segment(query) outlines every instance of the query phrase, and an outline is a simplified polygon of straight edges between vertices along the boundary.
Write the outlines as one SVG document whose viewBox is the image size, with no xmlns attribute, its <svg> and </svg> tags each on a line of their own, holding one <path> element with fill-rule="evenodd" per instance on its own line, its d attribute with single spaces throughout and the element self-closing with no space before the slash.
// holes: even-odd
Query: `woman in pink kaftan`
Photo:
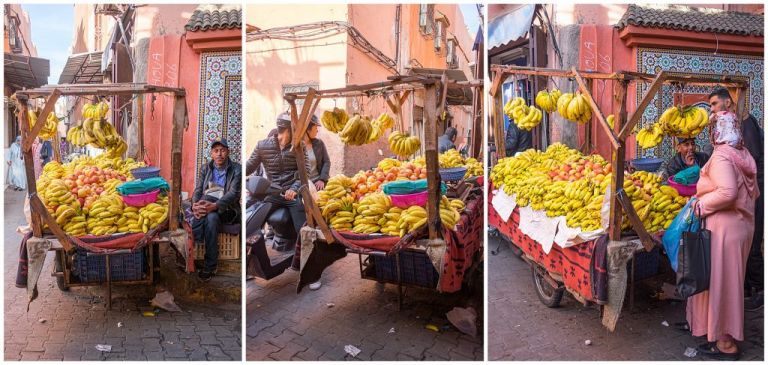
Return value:
<svg viewBox="0 0 768 365">
<path fill-rule="evenodd" d="M 747 149 L 742 146 L 740 131 L 735 114 L 728 112 L 719 112 L 712 115 L 711 136 L 715 151 L 703 168 L 697 186 L 697 211 L 706 221 L 706 226 L 711 232 L 711 269 L 709 290 L 690 297 L 687 303 L 687 319 L 693 336 L 707 336 L 709 343 L 699 346 L 699 352 L 714 358 L 726 360 L 738 360 L 739 352 L 735 341 L 743 341 L 744 315 L 744 281 L 746 264 L 754 232 L 754 205 L 759 193 L 756 181 L 756 164 Z"/>
</svg>

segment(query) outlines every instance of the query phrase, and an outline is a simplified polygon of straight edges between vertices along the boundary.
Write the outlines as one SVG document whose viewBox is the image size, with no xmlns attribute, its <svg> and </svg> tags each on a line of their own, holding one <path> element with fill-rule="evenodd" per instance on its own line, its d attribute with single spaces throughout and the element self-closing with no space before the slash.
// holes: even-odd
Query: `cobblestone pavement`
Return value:
<svg viewBox="0 0 768 365">
<path fill-rule="evenodd" d="M 5 232 L 4 236 L 5 272 L 4 331 L 6 360 L 241 360 L 241 335 L 240 306 L 206 308 L 176 300 L 184 312 L 173 313 L 162 311 L 151 317 L 144 317 L 141 312 L 152 309 L 147 305 L 153 294 L 151 287 L 134 286 L 113 288 L 113 309 L 106 311 L 105 289 L 100 287 L 84 288 L 71 288 L 69 292 L 62 292 L 56 286 L 54 278 L 50 276 L 53 256 L 49 253 L 38 284 L 39 296 L 31 305 L 28 312 L 24 309 L 27 298 L 26 289 L 15 288 L 15 283 L 20 235 L 15 232 L 17 226 L 25 223 L 22 213 L 24 193 L 5 191 Z M 95 349 L 97 344 L 112 345 L 111 352 L 102 352 Z"/>
<path fill-rule="evenodd" d="M 316 291 L 305 290 L 296 295 L 298 273 L 290 269 L 269 282 L 259 279 L 248 281 L 246 295 L 246 359 L 251 360 L 353 360 L 345 352 L 344 345 L 352 345 L 362 350 L 355 359 L 364 360 L 483 360 L 482 323 L 482 290 L 478 290 L 470 297 L 460 294 L 440 294 L 431 291 L 413 288 L 406 290 L 403 311 L 398 311 L 396 286 L 388 285 L 382 290 L 376 282 L 360 278 L 357 255 L 349 254 L 346 258 L 339 260 L 323 273 L 323 287 Z M 476 338 L 463 334 L 451 326 L 444 315 L 455 306 L 471 306 L 478 311 L 478 334 Z M 430 323 L 441 329 L 439 333 L 425 328 Z"/>
<path fill-rule="evenodd" d="M 566 293 L 560 308 L 549 309 L 539 301 L 532 283 L 529 265 L 515 256 L 507 243 L 502 243 L 502 250 L 497 256 L 489 255 L 488 309 L 489 313 L 489 360 L 644 360 L 648 361 L 665 360 L 704 360 L 703 356 L 699 355 L 692 359 L 683 355 L 687 347 L 695 347 L 707 339 L 694 337 L 673 329 L 672 324 L 684 320 L 685 308 L 683 303 L 650 299 L 650 291 L 637 286 L 634 310 L 624 309 L 613 334 L 601 326 L 599 307 L 585 307 Z M 763 310 L 756 313 L 747 312 L 745 320 L 745 337 L 747 341 L 739 344 L 742 351 L 742 360 L 762 361 L 764 344 L 763 335 Z M 488 246 L 492 251 L 500 244 L 492 238 Z M 592 345 L 585 345 L 585 340 L 590 340 Z M 665 320 L 671 327 L 662 326 Z"/>
</svg>

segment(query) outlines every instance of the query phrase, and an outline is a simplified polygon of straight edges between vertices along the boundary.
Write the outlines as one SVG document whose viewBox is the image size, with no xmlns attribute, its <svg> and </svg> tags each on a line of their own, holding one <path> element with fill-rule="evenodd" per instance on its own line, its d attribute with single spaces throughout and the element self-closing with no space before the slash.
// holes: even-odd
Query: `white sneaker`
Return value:
<svg viewBox="0 0 768 365">
<path fill-rule="evenodd" d="M 322 285 L 321 281 L 316 281 L 318 282 L 310 283 L 309 285 L 309 289 L 312 290 L 318 290 Z"/>
</svg>

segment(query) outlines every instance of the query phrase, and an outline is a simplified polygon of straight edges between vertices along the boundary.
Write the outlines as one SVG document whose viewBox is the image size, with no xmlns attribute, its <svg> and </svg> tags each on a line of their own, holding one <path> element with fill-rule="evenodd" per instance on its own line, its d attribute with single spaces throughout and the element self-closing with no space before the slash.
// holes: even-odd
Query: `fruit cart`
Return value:
<svg viewBox="0 0 768 365">
<path fill-rule="evenodd" d="M 457 291 L 462 280 L 477 272 L 482 260 L 482 210 L 484 197 L 479 186 L 472 187 L 466 183 L 451 184 L 456 197 L 467 199 L 467 205 L 456 226 L 461 228 L 458 232 L 442 225 L 440 216 L 441 192 L 441 178 L 437 147 L 438 124 L 453 95 L 459 94 L 462 103 L 466 103 L 464 90 L 482 86 L 482 81 L 452 81 L 445 72 L 424 75 L 393 76 L 382 82 L 364 85 L 351 85 L 343 88 L 328 90 L 316 90 L 311 88 L 306 92 L 286 94 L 285 99 L 290 106 L 293 132 L 293 145 L 296 153 L 302 187 L 299 192 L 303 199 L 307 216 L 307 226 L 317 234 L 313 250 L 330 250 L 334 261 L 350 253 L 359 254 L 361 277 L 398 286 L 399 302 L 402 306 L 404 286 L 415 286 L 436 289 L 444 292 Z M 424 116 L 423 145 L 426 168 L 427 193 L 426 198 L 426 224 L 401 236 L 359 234 L 333 229 L 321 212 L 321 208 L 307 188 L 308 180 L 304 159 L 304 145 L 300 142 L 319 103 L 324 98 L 372 97 L 383 96 L 392 114 L 397 116 L 391 136 L 405 131 L 401 108 L 410 94 L 417 91 L 424 92 Z M 446 261 L 461 260 L 462 265 L 449 267 L 450 276 L 458 278 L 459 283 L 440 285 L 436 279 L 447 274 L 436 272 L 427 254 L 428 246 L 444 247 L 448 243 Z M 299 287 L 318 280 L 322 270 L 331 263 L 327 262 L 309 269 L 303 264 Z M 302 245 L 302 263 L 311 258 Z M 303 101 L 300 112 L 297 106 L 297 99 Z M 479 131 L 480 126 L 475 125 L 472 131 Z M 310 260 L 309 267 L 315 264 Z"/>
<path fill-rule="evenodd" d="M 557 306 L 565 290 L 584 304 L 594 303 L 601 305 L 603 324 L 613 332 L 623 304 L 629 278 L 630 307 L 632 303 L 635 268 L 647 253 L 659 251 L 658 232 L 655 237 L 647 231 L 642 218 L 647 217 L 629 197 L 636 187 L 626 181 L 636 182 L 625 172 L 627 139 L 632 134 L 646 109 L 665 84 L 683 89 L 687 85 L 725 86 L 736 97 L 739 116 L 743 116 L 746 110 L 745 97 L 748 85 L 743 78 L 662 71 L 656 75 L 625 71 L 609 73 L 578 70 L 574 67 L 568 70 L 500 65 L 491 65 L 492 83 L 490 90 L 492 101 L 490 116 L 493 138 L 499 159 L 505 157 L 503 111 L 501 87 L 504 80 L 510 77 L 537 77 L 575 80 L 580 96 L 590 111 L 589 116 L 582 120 L 585 138 L 580 150 L 585 156 L 593 150 L 591 129 L 595 123 L 602 130 L 611 146 L 608 166 L 611 171 L 607 191 L 612 192 L 607 200 L 609 205 L 607 235 L 568 248 L 552 247 L 550 252 L 541 251 L 543 245 L 520 231 L 520 206 L 514 209 L 506 220 L 501 218 L 493 206 L 489 204 L 489 223 L 503 237 L 521 250 L 525 260 L 531 264 L 534 283 L 537 293 L 544 304 L 551 307 Z M 597 80 L 613 88 L 613 115 L 606 118 L 592 96 L 592 83 Z M 630 83 L 648 83 L 647 91 L 629 117 L 627 96 Z M 569 120 L 575 120 L 574 116 L 567 118 L 560 106 L 568 107 L 568 101 L 561 105 L 558 98 L 557 109 L 553 106 L 550 112 L 559 113 Z M 597 295 L 595 286 L 607 287 L 607 293 Z M 544 109 L 547 101 L 540 102 L 537 96 L 536 104 Z M 650 211 L 653 200 L 644 204 Z M 628 275 L 626 269 L 628 261 L 632 266 Z M 706 121 L 701 120 L 702 127 L 693 133 L 699 133 Z M 649 141 L 644 137 L 635 137 L 639 141 Z M 598 258 L 607 263 L 601 267 Z M 491 190 L 501 188 L 495 185 Z M 489 190 L 489 200 L 493 198 Z"/>
<path fill-rule="evenodd" d="M 40 88 L 18 91 L 13 97 L 18 105 L 18 116 L 21 128 L 22 148 L 27 176 L 35 176 L 32 155 L 32 143 L 45 125 L 42 117 L 31 127 L 28 120 L 28 110 L 33 100 L 41 98 L 44 103 L 40 116 L 47 116 L 52 111 L 57 100 L 62 96 L 99 97 L 153 94 L 170 94 L 175 98 L 173 115 L 171 179 L 168 201 L 167 215 L 155 218 L 162 222 L 145 232 L 112 236 L 94 236 L 76 237 L 68 234 L 47 209 L 40 197 L 36 179 L 28 179 L 28 197 L 30 202 L 32 238 L 26 245 L 29 256 L 29 282 L 27 286 L 30 303 L 37 295 L 36 286 L 47 251 L 55 251 L 54 271 L 51 275 L 56 277 L 58 289 L 67 290 L 71 287 L 106 285 L 108 302 L 107 307 L 111 308 L 111 285 L 152 284 L 156 277 L 158 250 L 158 243 L 169 242 L 170 237 L 185 234 L 179 223 L 181 178 L 181 159 L 183 132 L 188 123 L 184 89 L 136 83 L 116 83 L 111 84 L 76 84 L 48 85 Z M 139 151 L 143 151 L 143 119 L 139 118 Z M 61 162 L 62 157 L 59 152 L 58 135 L 54 135 L 55 161 Z M 141 109 L 144 97 L 139 97 L 138 101 Z"/>
</svg>

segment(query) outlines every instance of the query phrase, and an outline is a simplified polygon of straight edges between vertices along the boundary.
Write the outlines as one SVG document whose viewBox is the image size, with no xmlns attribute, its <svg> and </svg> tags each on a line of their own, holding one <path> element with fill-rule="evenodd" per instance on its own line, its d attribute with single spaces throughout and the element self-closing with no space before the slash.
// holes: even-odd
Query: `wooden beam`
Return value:
<svg viewBox="0 0 768 365">
<path fill-rule="evenodd" d="M 618 190 L 623 189 L 625 156 L 625 145 L 623 140 L 621 140 L 618 148 L 613 150 L 611 162 L 612 169 L 611 178 L 611 188 L 609 222 L 609 235 L 611 240 L 619 240 L 621 237 L 622 210 L 621 205 L 616 198 Z M 623 126 L 626 121 L 627 115 L 626 105 L 628 82 L 626 81 L 617 82 L 618 91 L 616 94 L 615 104 L 618 104 L 618 112 L 614 119 L 616 130 Z"/>
<path fill-rule="evenodd" d="M 632 204 L 625 191 L 622 189 L 617 193 L 617 198 L 622 207 L 627 214 L 627 216 L 634 230 L 638 235 L 642 244 L 647 252 L 652 251 L 656 244 L 656 243 L 647 231 Z"/>
<path fill-rule="evenodd" d="M 51 143 L 54 156 L 52 157 L 52 161 L 57 161 L 61 163 L 62 162 L 61 149 L 61 140 L 59 135 L 58 130 L 57 130 L 52 139 Z"/>
<path fill-rule="evenodd" d="M 667 78 L 667 71 L 661 71 L 652 82 L 648 90 L 628 121 L 619 134 L 618 138 L 622 141 L 625 141 L 628 136 L 639 121 L 643 113 L 651 101 L 655 96 Z"/>
<path fill-rule="evenodd" d="M 573 71 L 569 70 L 553 69 L 549 68 L 527 67 L 504 65 L 491 65 L 492 72 L 500 73 L 502 77 L 511 74 L 533 76 L 555 77 L 568 78 L 574 77 Z M 634 77 L 621 72 L 608 73 L 604 73 L 593 71 L 589 71 L 581 70 L 582 75 L 587 78 L 594 79 L 612 79 L 616 80 L 633 79 Z"/>
<path fill-rule="evenodd" d="M 493 103 L 492 103 L 490 111 L 490 120 L 494 133 L 494 141 L 498 158 L 503 158 L 506 156 L 505 143 L 505 133 L 503 125 L 503 105 L 502 95 L 500 92 L 502 87 L 501 80 L 502 74 L 498 71 L 494 77 L 490 92 Z"/>
<path fill-rule="evenodd" d="M 324 218 L 323 218 L 319 208 L 306 188 L 301 189 L 301 194 L 305 207 L 305 211 L 309 213 L 308 216 L 313 216 L 315 225 L 318 226 L 325 237 L 328 244 L 335 242 L 330 228 Z"/>
<path fill-rule="evenodd" d="M 591 88 L 587 86 L 587 82 L 583 78 L 580 73 L 574 66 L 571 71 L 574 72 L 576 80 L 581 89 L 582 93 L 586 98 L 588 103 L 597 117 L 599 124 L 606 133 L 615 150 L 619 147 L 619 143 L 618 139 L 611 129 L 610 125 L 607 122 L 604 115 L 596 103 L 591 92 Z M 589 131 L 590 135 L 591 131 Z"/>
<path fill-rule="evenodd" d="M 501 91 L 503 72 L 496 71 L 494 74 L 493 80 L 491 86 L 489 90 L 489 94 L 493 97 L 494 97 Z"/>
<path fill-rule="evenodd" d="M 171 155 L 171 180 L 168 215 L 169 224 L 169 228 L 172 232 L 179 228 L 178 214 L 181 212 L 180 207 L 182 164 L 183 138 L 183 133 L 186 126 L 188 117 L 186 107 L 185 96 L 177 94 L 174 98 L 173 121 Z"/>
<path fill-rule="evenodd" d="M 402 105 L 406 102 L 412 91 L 413 90 L 404 90 L 400 96 L 399 100 L 399 104 L 402 108 Z"/>
<path fill-rule="evenodd" d="M 46 101 L 44 106 L 41 112 L 38 117 L 36 122 L 33 128 L 30 132 L 27 139 L 22 146 L 24 151 L 28 151 L 30 150 L 35 139 L 39 134 L 43 127 L 45 126 L 47 117 L 50 112 L 54 110 L 55 104 L 61 94 L 60 89 L 54 89 Z"/>
<path fill-rule="evenodd" d="M 16 91 L 16 95 L 25 96 L 29 98 L 34 97 L 39 97 L 51 95 L 54 91 L 58 89 L 62 95 L 84 96 L 95 95 L 105 96 L 120 95 L 128 95 L 150 93 L 169 93 L 177 95 L 185 95 L 185 90 L 181 88 L 166 87 L 141 83 L 111 83 L 107 84 L 73 84 L 47 85 L 39 88 Z"/>
<path fill-rule="evenodd" d="M 37 193 L 36 181 L 34 167 L 34 163 L 31 150 L 21 150 L 24 161 L 27 184 L 27 195 L 30 200 L 32 196 Z M 27 98 L 20 98 L 19 103 L 19 113 L 18 117 L 22 132 L 22 144 L 29 139 L 30 131 L 27 112 L 28 110 Z M 42 237 L 42 227 L 40 213 L 34 210 L 31 210 L 31 226 L 34 236 L 39 238 Z"/>
<path fill-rule="evenodd" d="M 292 120 L 292 149 L 295 151 L 300 144 L 308 127 L 309 122 L 311 115 L 314 111 L 313 105 L 318 91 L 310 87 L 303 102 L 301 114 L 298 119 Z"/>
<path fill-rule="evenodd" d="M 70 238 L 56 222 L 38 196 L 36 192 L 31 194 L 29 198 L 31 210 L 37 212 L 48 226 L 52 233 L 55 235 L 66 252 L 71 252 L 75 249 Z"/>
<path fill-rule="evenodd" d="M 437 79 L 432 79 L 421 76 L 408 76 L 399 79 L 360 85 L 349 85 L 345 87 L 339 88 L 320 90 L 316 90 L 317 94 L 324 98 L 330 97 L 330 94 L 340 94 L 354 92 L 365 92 L 375 90 L 386 89 L 403 84 L 409 84 L 413 83 L 418 85 L 418 86 L 437 83 Z M 303 99 L 307 97 L 309 93 L 307 92 L 299 92 L 297 93 L 287 93 L 286 96 L 291 96 L 299 99 Z"/>
<path fill-rule="evenodd" d="M 440 97 L 437 109 L 437 120 L 439 121 L 443 120 L 443 115 L 446 109 L 447 91 L 448 91 L 447 86 L 448 78 L 447 80 L 447 76 L 444 72 L 441 78 L 440 96 Z M 448 126 L 443 125 L 444 128 Z"/>
<path fill-rule="evenodd" d="M 137 125 L 137 130 L 138 138 L 137 142 L 138 146 L 138 151 L 136 157 L 136 161 L 144 161 L 144 101 L 145 95 L 137 95 L 137 120 L 136 118 Z"/>
<path fill-rule="evenodd" d="M 439 213 L 440 191 L 440 185 L 439 166 L 437 146 L 437 131 L 436 127 L 437 121 L 437 85 L 432 84 L 426 87 L 426 91 L 424 109 L 425 113 L 424 128 L 425 154 L 427 173 L 427 189 L 428 193 L 427 206 L 427 223 L 429 235 L 429 239 L 435 239 L 440 237 L 440 217 Z"/>
</svg>

